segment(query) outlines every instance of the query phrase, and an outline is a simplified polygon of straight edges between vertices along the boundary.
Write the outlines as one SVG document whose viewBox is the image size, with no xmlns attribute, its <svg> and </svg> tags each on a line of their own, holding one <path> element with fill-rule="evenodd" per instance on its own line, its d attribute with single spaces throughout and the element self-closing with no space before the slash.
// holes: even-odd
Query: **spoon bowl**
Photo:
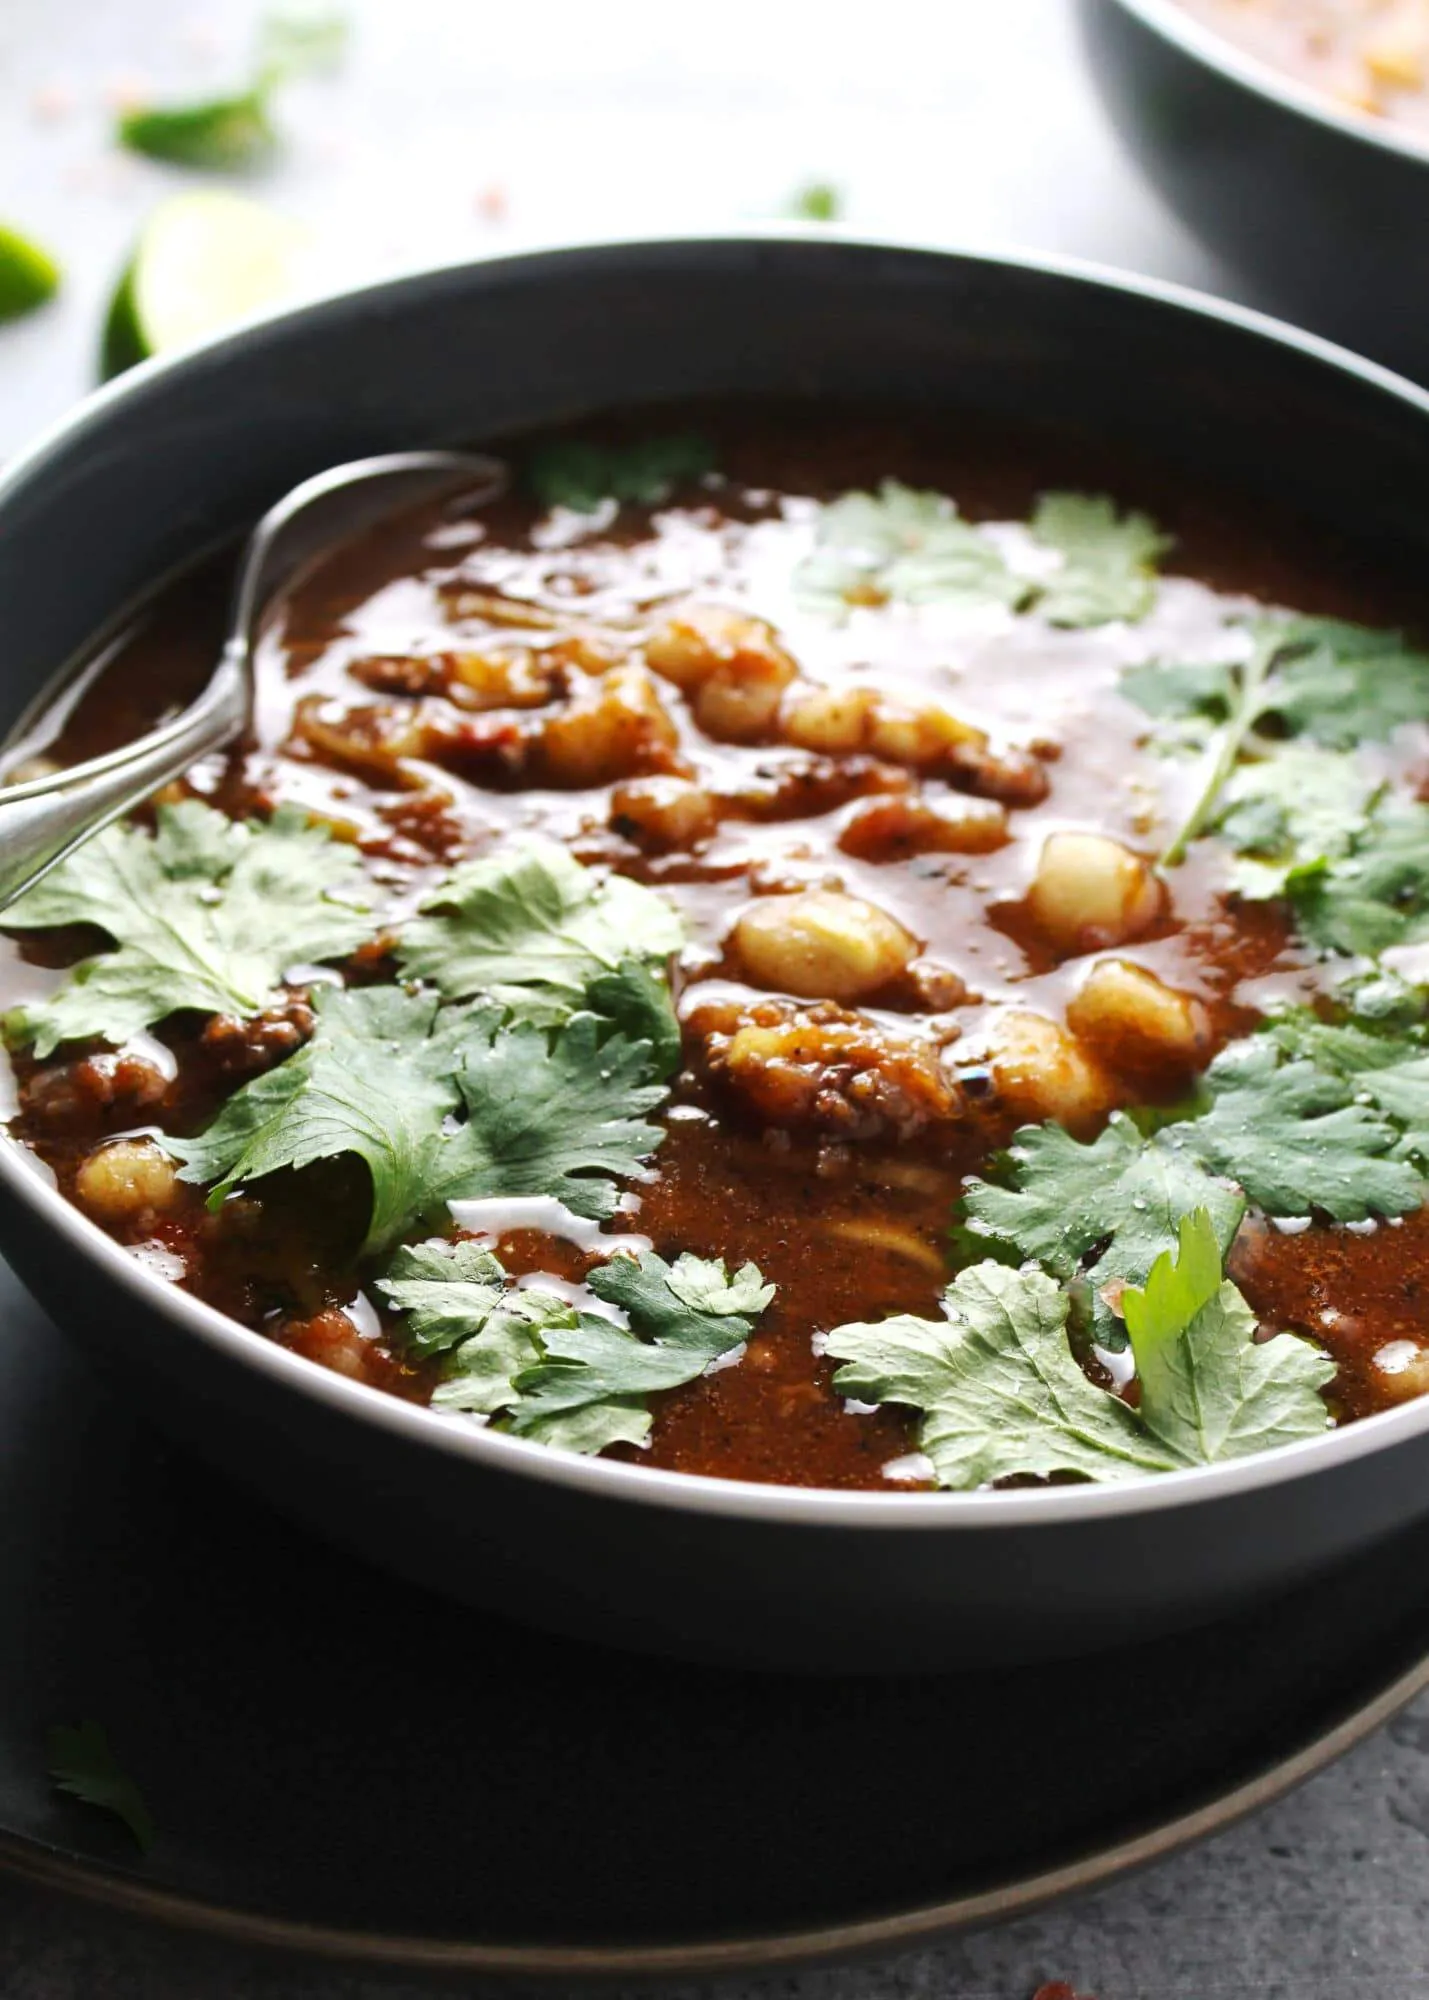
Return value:
<svg viewBox="0 0 1429 2000">
<path fill-rule="evenodd" d="M 447 451 L 391 453 L 350 461 L 303 480 L 264 514 L 248 539 L 238 571 L 229 629 L 214 675 L 199 696 L 179 714 L 117 751 L 0 790 L 0 910 L 7 907 L 82 843 L 204 756 L 240 738 L 248 728 L 252 703 L 254 642 L 271 607 L 297 575 L 331 547 L 405 508 L 451 489 L 473 506 L 497 497 L 508 485 L 507 467 L 489 456 Z M 36 747 L 20 744 L 9 754 L 12 768 Z"/>
</svg>

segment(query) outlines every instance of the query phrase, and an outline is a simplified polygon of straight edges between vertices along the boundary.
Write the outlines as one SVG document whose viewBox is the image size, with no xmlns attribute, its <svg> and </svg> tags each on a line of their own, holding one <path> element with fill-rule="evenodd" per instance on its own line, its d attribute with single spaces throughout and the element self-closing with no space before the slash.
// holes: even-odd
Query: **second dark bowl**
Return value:
<svg viewBox="0 0 1429 2000">
<path fill-rule="evenodd" d="M 1083 34 L 1097 87 L 1121 139 L 1161 195 L 1207 247 L 1230 265 L 1254 301 L 1415 376 L 1429 381 L 1429 147 L 1399 127 L 1350 110 L 1246 54 L 1169 0 L 1078 0 Z"/>
</svg>

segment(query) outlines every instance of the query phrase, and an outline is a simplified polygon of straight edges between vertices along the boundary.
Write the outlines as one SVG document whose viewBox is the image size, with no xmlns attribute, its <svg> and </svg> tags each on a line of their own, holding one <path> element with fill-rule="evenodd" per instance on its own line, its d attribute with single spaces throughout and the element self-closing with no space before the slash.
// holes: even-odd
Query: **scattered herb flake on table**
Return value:
<svg viewBox="0 0 1429 2000">
<path fill-rule="evenodd" d="M 91 1719 L 75 1725 L 54 1725 L 47 1733 L 49 1775 L 56 1789 L 77 1800 L 119 1818 L 128 1829 L 141 1853 L 148 1854 L 156 1837 L 153 1819 L 139 1788 L 118 1763 L 102 1726 Z"/>
<path fill-rule="evenodd" d="M 213 172 L 245 171 L 263 163 L 276 149 L 280 138 L 271 116 L 271 101 L 278 88 L 298 76 L 333 68 L 346 45 L 346 20 L 333 10 L 302 8 L 273 9 L 261 21 L 252 81 L 232 92 L 200 100 L 139 106 L 120 114 L 115 135 L 124 148 L 170 164 Z"/>
<path fill-rule="evenodd" d="M 807 182 L 797 189 L 790 201 L 788 213 L 795 219 L 824 223 L 836 222 L 842 213 L 843 201 L 840 190 L 832 183 L 817 180 Z"/>
</svg>

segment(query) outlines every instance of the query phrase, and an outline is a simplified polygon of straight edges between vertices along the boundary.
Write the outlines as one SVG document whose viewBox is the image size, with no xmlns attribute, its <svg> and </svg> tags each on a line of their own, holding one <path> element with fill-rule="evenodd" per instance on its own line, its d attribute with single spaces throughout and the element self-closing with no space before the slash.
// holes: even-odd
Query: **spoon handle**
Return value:
<svg viewBox="0 0 1429 2000">
<path fill-rule="evenodd" d="M 249 711 L 248 643 L 245 637 L 235 636 L 226 645 L 217 671 L 202 694 L 179 715 L 143 737 L 115 751 L 37 780 L 0 790 L 0 912 L 6 908 L 84 840 L 186 770 L 195 760 L 233 740 L 246 728 Z"/>
</svg>

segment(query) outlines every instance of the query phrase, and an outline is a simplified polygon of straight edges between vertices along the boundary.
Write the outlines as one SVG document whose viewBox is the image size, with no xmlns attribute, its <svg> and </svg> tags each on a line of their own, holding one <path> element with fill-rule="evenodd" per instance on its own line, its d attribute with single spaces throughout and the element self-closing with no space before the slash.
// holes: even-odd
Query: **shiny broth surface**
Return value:
<svg viewBox="0 0 1429 2000">
<path fill-rule="evenodd" d="M 613 1221 L 583 1223 L 540 1196 L 452 1203 L 456 1234 L 492 1245 L 510 1273 L 586 1303 L 588 1273 L 618 1244 L 758 1265 L 775 1298 L 733 1360 L 655 1396 L 649 1442 L 613 1451 L 682 1472 L 831 1487 L 916 1490 L 931 1480 L 911 1409 L 839 1393 L 822 1341 L 832 1327 L 904 1314 L 936 1319 L 943 1290 L 971 1253 L 952 1229 L 959 1194 L 1022 1126 L 1054 1120 L 1085 1141 L 1120 1107 L 1176 1107 L 1220 1049 L 1280 1007 L 1326 1007 L 1332 980 L 1280 898 L 1249 900 L 1229 888 L 1223 843 L 1200 838 L 1173 870 L 1152 866 L 1196 798 L 1204 761 L 1167 753 L 1121 676 L 1150 657 L 1220 658 L 1228 625 L 1266 605 L 1412 628 L 1424 605 L 1365 557 L 1218 496 L 1186 495 L 1064 443 L 862 411 L 732 409 L 696 412 L 719 468 L 654 503 L 545 508 L 519 490 L 467 519 L 428 509 L 341 549 L 298 585 L 261 643 L 254 742 L 195 767 L 175 792 L 241 818 L 296 804 L 350 842 L 397 923 L 456 866 L 533 833 L 670 898 L 686 928 L 671 974 L 683 1041 L 648 1178 L 627 1185 Z M 15 1045 L 16 1133 L 78 1202 L 149 1267 L 315 1362 L 418 1402 L 433 1394 L 441 1366 L 402 1343 L 360 1250 L 367 1182 L 351 1154 L 256 1181 L 214 1208 L 199 1185 L 97 1199 L 85 1166 L 121 1136 L 199 1132 L 235 1089 L 295 1054 L 313 1026 L 302 968 L 258 1018 L 177 1014 L 121 1046 L 70 1041 L 42 1059 Z M 1039 491 L 1070 486 L 1148 509 L 1175 540 L 1146 616 L 1071 628 L 970 595 L 903 601 L 872 588 L 830 612 L 807 589 L 823 506 L 889 478 L 947 496 L 1029 575 L 1048 565 L 1025 526 Z M 1422 1209 L 1388 1221 L 1268 1220 L 1251 1205 L 1227 1264 L 1262 1329 L 1311 1339 L 1338 1367 L 1326 1405 L 1337 1421 L 1378 1409 L 1429 1384 L 1429 1224 Z M 202 682 L 220 633 L 226 560 L 156 598 L 43 756 L 66 763 L 125 738 Z M 1124 906 L 1111 927 L 1059 913 L 1047 879 L 1048 842 L 1072 833 L 1116 843 L 1129 859 Z M 9 935 L 0 972 L 8 1006 L 43 994 L 103 936 L 54 928 Z M 853 970 L 763 924 L 814 897 L 876 913 Z M 1084 997 L 1095 969 L 1109 961 L 1149 976 L 1169 1010 L 1169 1035 L 1147 1035 Z M 1429 775 L 1423 726 L 1401 729 L 1377 751 L 1385 783 L 1413 797 Z M 341 961 L 349 985 L 394 977 L 382 938 Z M 1137 1394 L 1097 1345 L 1081 1352 L 1089 1381 Z"/>
</svg>

